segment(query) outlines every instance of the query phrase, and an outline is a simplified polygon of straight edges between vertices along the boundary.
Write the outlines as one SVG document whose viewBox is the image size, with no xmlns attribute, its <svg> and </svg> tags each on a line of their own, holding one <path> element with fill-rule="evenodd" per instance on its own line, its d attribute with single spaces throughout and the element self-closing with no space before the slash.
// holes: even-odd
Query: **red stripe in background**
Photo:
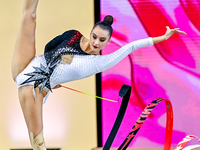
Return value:
<svg viewBox="0 0 200 150">
<path fill-rule="evenodd" d="M 131 92 L 130 103 L 134 105 L 134 106 L 138 106 L 142 111 L 146 106 L 145 99 L 144 101 L 138 90 L 138 88 L 135 82 L 134 77 L 135 79 L 134 74 L 134 60 L 133 55 L 128 55 L 129 61 L 130 59 L 131 75 L 130 73 L 131 79 Z M 102 82 L 103 84 L 102 89 L 104 89 L 104 90 L 110 87 L 114 88 L 112 89 L 118 89 L 116 90 L 120 89 L 120 87 L 124 84 L 126 83 L 121 84 L 119 79 L 109 79 L 107 80 Z M 113 34 L 112 36 L 118 40 L 123 42 L 124 43 L 128 43 L 128 38 L 123 34 L 114 30 L 113 29 Z M 149 116 L 149 118 L 153 118 L 154 116 L 152 112 Z"/>
<path fill-rule="evenodd" d="M 112 37 L 116 38 L 117 39 L 126 43 L 128 43 L 128 39 L 125 35 L 121 33 L 116 31 L 117 30 L 113 30 Z"/>
<path fill-rule="evenodd" d="M 134 98 L 131 97 L 130 102 L 132 104 L 136 106 L 139 106 L 139 108 L 143 109 L 141 110 L 145 109 L 146 105 L 145 101 L 142 97 L 139 92 L 136 84 L 134 78 L 135 80 L 134 73 L 134 66 L 133 68 L 134 64 L 134 59 L 133 55 L 128 55 L 129 61 L 130 59 L 131 74 L 131 83 L 132 91 L 134 94 Z M 153 118 L 154 116 L 152 112 L 149 116 L 149 118 Z"/>
<path fill-rule="evenodd" d="M 199 30 L 197 31 L 200 31 L 200 1 L 198 0 L 179 0 L 186 14 L 195 27 Z"/>
<path fill-rule="evenodd" d="M 149 0 L 144 0 L 146 1 L 140 0 L 129 0 L 129 1 L 131 5 L 141 22 L 146 31 L 150 37 L 154 37 L 162 35 L 165 33 L 166 29 L 165 27 L 168 26 L 171 28 L 175 28 L 175 25 L 168 15 L 164 8 L 155 0 L 153 2 Z M 171 38 L 166 41 L 164 41 L 155 45 L 156 49 L 165 60 L 173 65 L 189 72 L 195 75 L 200 77 L 200 75 L 197 73 L 184 68 L 183 66 L 185 66 L 191 68 L 195 68 L 195 62 L 193 58 L 189 52 L 184 42 L 180 36 L 179 34 L 174 34 Z"/>
</svg>

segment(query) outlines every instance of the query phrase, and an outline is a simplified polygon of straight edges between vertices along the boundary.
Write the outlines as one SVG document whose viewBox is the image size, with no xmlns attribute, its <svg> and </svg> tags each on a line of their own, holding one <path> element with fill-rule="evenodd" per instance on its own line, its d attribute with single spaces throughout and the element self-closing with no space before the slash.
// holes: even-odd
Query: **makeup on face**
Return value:
<svg viewBox="0 0 200 150">
<path fill-rule="evenodd" d="M 105 30 L 98 26 L 96 26 L 93 30 L 90 36 L 90 45 L 91 49 L 97 53 L 99 53 L 96 51 L 100 51 L 102 49 L 110 42 L 109 39 L 110 38 L 109 31 Z"/>
</svg>

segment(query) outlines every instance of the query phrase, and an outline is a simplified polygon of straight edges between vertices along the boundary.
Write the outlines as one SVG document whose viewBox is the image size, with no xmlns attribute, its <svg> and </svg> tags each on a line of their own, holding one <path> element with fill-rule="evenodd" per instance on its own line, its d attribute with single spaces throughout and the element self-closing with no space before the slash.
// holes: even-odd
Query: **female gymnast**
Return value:
<svg viewBox="0 0 200 150">
<path fill-rule="evenodd" d="M 187 34 L 185 32 L 181 31 L 177 28 L 173 29 L 167 28 L 166 32 L 163 36 L 155 37 L 151 37 L 132 42 L 124 46 L 118 50 L 108 55 L 99 55 L 100 50 L 110 43 L 112 32 L 112 26 L 113 20 L 112 16 L 106 16 L 103 21 L 96 23 L 92 29 L 90 34 L 90 38 L 88 39 L 82 35 L 78 30 L 71 30 L 67 31 L 53 39 L 46 45 L 44 55 L 39 56 L 35 56 L 35 39 L 36 17 L 36 11 L 39 0 L 25 0 L 23 10 L 21 26 L 16 42 L 12 63 L 12 77 L 17 82 L 19 99 L 28 130 L 31 144 L 34 150 L 46 150 L 43 135 L 43 122 L 42 113 L 43 103 L 45 102 L 48 95 L 53 88 L 62 83 L 80 79 L 90 76 L 103 71 L 115 65 L 116 64 L 133 51 L 141 47 L 149 46 L 167 39 L 175 33 Z"/>
</svg>

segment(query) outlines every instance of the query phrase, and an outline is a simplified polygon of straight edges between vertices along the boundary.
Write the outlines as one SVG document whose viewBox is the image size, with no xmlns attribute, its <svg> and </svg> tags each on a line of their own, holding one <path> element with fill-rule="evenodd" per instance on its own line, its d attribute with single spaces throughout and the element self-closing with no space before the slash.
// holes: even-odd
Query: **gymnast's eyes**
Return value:
<svg viewBox="0 0 200 150">
<path fill-rule="evenodd" d="M 93 37 L 95 40 L 97 38 L 94 34 Z"/>
<path fill-rule="evenodd" d="M 100 39 L 101 42 L 103 42 L 107 39 Z"/>
<path fill-rule="evenodd" d="M 102 38 L 100 38 L 100 42 L 103 42 L 107 39 L 104 37 Z M 93 39 L 97 39 L 97 37 L 94 33 L 93 35 Z"/>
</svg>

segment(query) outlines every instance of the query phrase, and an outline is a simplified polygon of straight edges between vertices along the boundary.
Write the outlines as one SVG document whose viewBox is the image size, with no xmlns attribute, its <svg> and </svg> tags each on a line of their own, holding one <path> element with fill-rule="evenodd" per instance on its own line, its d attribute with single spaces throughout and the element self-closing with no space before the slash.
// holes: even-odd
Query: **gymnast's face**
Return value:
<svg viewBox="0 0 200 150">
<path fill-rule="evenodd" d="M 97 54 L 100 54 L 100 50 L 104 48 L 106 45 L 110 43 L 110 35 L 108 30 L 106 30 L 102 29 L 99 25 L 97 26 L 91 31 L 90 36 L 90 47 L 93 52 Z"/>
</svg>

